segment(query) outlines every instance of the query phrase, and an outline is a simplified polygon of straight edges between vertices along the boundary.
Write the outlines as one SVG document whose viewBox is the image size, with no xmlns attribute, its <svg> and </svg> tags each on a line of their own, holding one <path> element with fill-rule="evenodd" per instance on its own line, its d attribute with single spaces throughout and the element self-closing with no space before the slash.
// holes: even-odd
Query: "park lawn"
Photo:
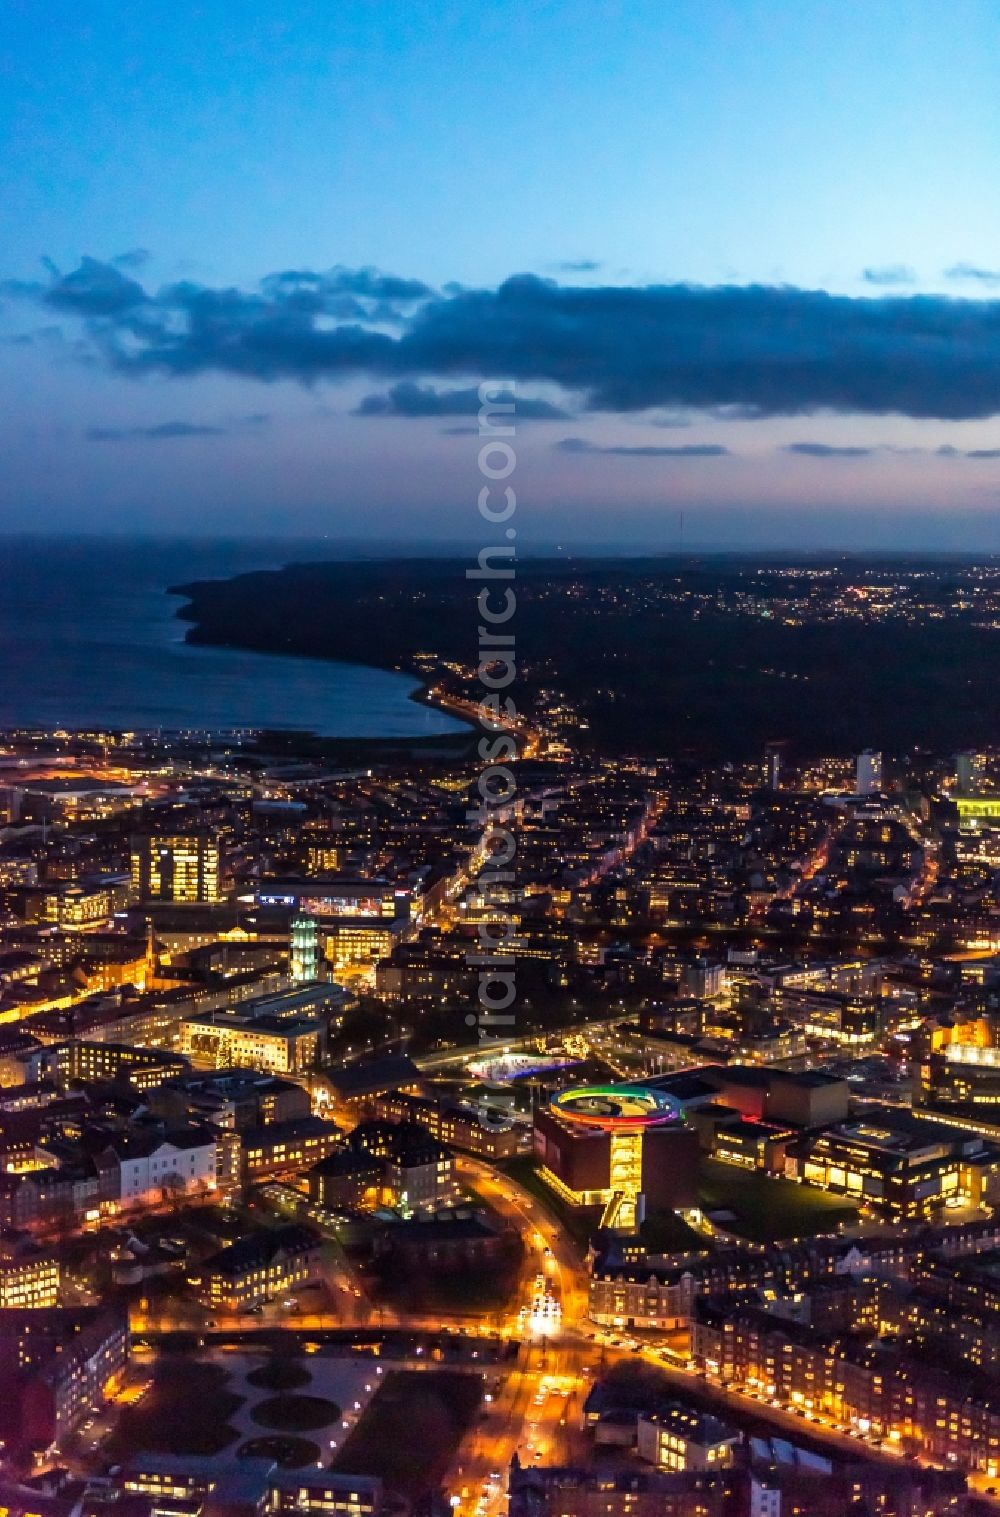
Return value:
<svg viewBox="0 0 1000 1517">
<path fill-rule="evenodd" d="M 486 1268 L 469 1266 L 438 1275 L 416 1274 L 403 1263 L 391 1265 L 379 1274 L 368 1276 L 371 1292 L 377 1302 L 403 1312 L 425 1313 L 438 1311 L 443 1314 L 479 1312 L 485 1315 L 505 1312 L 515 1301 L 520 1275 L 521 1256 L 518 1252 L 509 1259 L 490 1263 Z"/>
<path fill-rule="evenodd" d="M 438 1489 L 463 1436 L 478 1413 L 483 1391 L 482 1375 L 450 1370 L 398 1371 L 389 1374 L 330 1466 L 332 1470 L 348 1472 L 360 1471 L 381 1477 L 388 1490 L 414 1501 Z"/>
<path fill-rule="evenodd" d="M 156 1364 L 152 1386 L 140 1402 L 123 1408 L 117 1426 L 105 1444 L 104 1453 L 114 1459 L 122 1460 L 140 1452 L 163 1453 L 181 1456 L 212 1455 L 222 1452 L 239 1436 L 227 1419 L 243 1404 L 243 1398 L 227 1389 L 229 1376 L 223 1368 L 186 1355 L 164 1355 Z"/>
<path fill-rule="evenodd" d="M 651 1253 L 658 1254 L 686 1253 L 705 1249 L 707 1240 L 676 1213 L 670 1211 L 652 1210 L 640 1226 L 640 1240 Z"/>
<path fill-rule="evenodd" d="M 704 1212 L 732 1212 L 733 1220 L 720 1220 L 720 1226 L 748 1240 L 765 1243 L 807 1238 L 820 1233 L 835 1232 L 840 1222 L 851 1223 L 857 1219 L 857 1209 L 846 1197 L 830 1195 L 818 1189 L 781 1178 L 774 1178 L 713 1159 L 703 1158 L 699 1168 L 698 1203 Z"/>
</svg>

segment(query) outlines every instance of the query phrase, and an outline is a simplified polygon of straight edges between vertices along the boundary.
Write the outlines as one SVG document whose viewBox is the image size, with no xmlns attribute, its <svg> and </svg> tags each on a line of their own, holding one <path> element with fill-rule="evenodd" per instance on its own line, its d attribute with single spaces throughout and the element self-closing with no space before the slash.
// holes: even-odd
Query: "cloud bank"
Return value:
<svg viewBox="0 0 1000 1517">
<path fill-rule="evenodd" d="M 404 380 L 385 393 L 365 396 L 352 413 L 359 416 L 416 418 L 478 415 L 481 405 L 477 386 L 443 391 Z M 543 399 L 524 397 L 516 397 L 516 419 L 567 420 L 569 415 L 567 411 Z M 503 400 L 504 396 L 499 393 L 493 398 Z M 515 398 L 508 393 L 506 400 Z"/>
<path fill-rule="evenodd" d="M 786 445 L 783 451 L 790 454 L 818 458 L 856 458 L 867 457 L 878 451 L 878 447 L 873 446 L 829 445 L 824 443 L 803 441 Z"/>
<path fill-rule="evenodd" d="M 826 411 L 962 420 L 1000 413 L 1000 300 L 889 293 L 858 298 L 784 286 L 573 286 L 527 274 L 516 275 L 495 289 L 432 289 L 422 282 L 370 269 L 288 270 L 270 274 L 250 291 L 182 281 L 152 290 L 114 264 L 87 258 L 68 275 L 51 268 L 47 281 L 7 281 L 1 292 L 79 322 L 86 353 L 125 375 L 159 373 L 180 377 L 218 372 L 264 381 L 291 379 L 307 384 L 361 376 L 390 382 L 388 397 L 369 398 L 367 414 L 402 414 L 428 381 L 444 382 L 471 385 L 484 376 L 560 387 L 579 409 L 628 413 L 658 407 L 731 412 L 753 417 L 804 415 Z M 987 285 L 989 270 L 963 276 Z"/>
<path fill-rule="evenodd" d="M 111 426 L 95 426 L 86 430 L 84 436 L 87 441 L 100 442 L 124 442 L 138 440 L 167 440 L 223 436 L 248 429 L 255 430 L 265 426 L 270 419 L 267 413 L 254 413 L 233 419 L 228 425 L 194 423 L 181 420 L 172 420 L 151 424 L 130 425 L 125 427 Z"/>
<path fill-rule="evenodd" d="M 722 445 L 713 444 L 665 445 L 601 445 L 579 437 L 567 437 L 553 444 L 558 451 L 574 454 L 595 454 L 647 458 L 716 458 L 729 455 L 729 449 Z"/>
<path fill-rule="evenodd" d="M 145 426 L 115 427 L 91 427 L 84 434 L 87 441 L 102 442 L 119 442 L 143 439 L 166 440 L 199 437 L 214 437 L 224 435 L 224 429 L 215 426 L 174 421 Z"/>
<path fill-rule="evenodd" d="M 916 283 L 916 272 L 911 266 L 902 264 L 892 264 L 884 266 L 864 268 L 862 278 L 867 283 L 879 286 L 902 286 Z"/>
</svg>

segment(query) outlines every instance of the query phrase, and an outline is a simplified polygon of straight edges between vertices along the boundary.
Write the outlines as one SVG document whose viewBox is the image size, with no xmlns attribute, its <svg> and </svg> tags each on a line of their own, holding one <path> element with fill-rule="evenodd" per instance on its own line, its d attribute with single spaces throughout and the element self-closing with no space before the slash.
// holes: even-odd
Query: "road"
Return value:
<svg viewBox="0 0 1000 1517">
<path fill-rule="evenodd" d="M 625 1014 L 619 1010 L 615 1015 L 603 1017 L 582 1023 L 573 1023 L 561 1028 L 550 1031 L 536 1031 L 504 1039 L 500 1045 L 491 1046 L 490 1053 L 527 1050 L 563 1035 L 586 1036 L 588 1031 L 612 1028 Z M 439 1071 L 452 1065 L 464 1063 L 483 1054 L 483 1043 L 477 1042 L 442 1051 L 414 1056 L 414 1061 L 422 1073 Z"/>
<path fill-rule="evenodd" d="M 482 703 L 443 690 L 438 682 L 425 688 L 425 697 L 427 703 L 467 720 L 478 727 L 488 722 L 490 732 L 496 731 L 499 727 L 517 737 L 521 745 L 519 757 L 532 758 L 538 755 L 543 741 L 541 730 L 533 726 L 523 717 L 512 720 L 501 713 L 494 713 L 493 709 L 487 710 Z"/>
<path fill-rule="evenodd" d="M 518 1298 L 503 1328 L 522 1343 L 518 1360 L 495 1399 L 487 1403 L 485 1417 L 461 1443 L 445 1485 L 459 1499 L 458 1511 L 469 1517 L 497 1517 L 505 1504 L 507 1467 L 515 1450 L 523 1462 L 554 1463 L 570 1457 L 576 1440 L 575 1415 L 586 1394 L 588 1363 L 592 1350 L 573 1329 L 586 1318 L 588 1277 L 580 1253 L 542 1202 L 511 1179 L 468 1155 L 459 1160 L 459 1174 L 518 1230 L 527 1247 Z"/>
<path fill-rule="evenodd" d="M 515 1450 L 524 1464 L 575 1462 L 587 1443 L 580 1432 L 580 1412 L 595 1369 L 637 1356 L 656 1366 L 678 1392 L 782 1435 L 824 1445 L 842 1456 L 898 1464 L 902 1456 L 889 1445 L 880 1447 L 812 1413 L 808 1417 L 720 1383 L 695 1370 L 665 1339 L 641 1341 L 605 1331 L 587 1320 L 587 1274 L 583 1258 L 544 1203 L 510 1178 L 469 1155 L 458 1160 L 459 1174 L 519 1231 L 527 1249 L 517 1295 L 509 1309 L 484 1321 L 481 1313 L 441 1313 L 388 1320 L 350 1287 L 350 1302 L 338 1314 L 302 1311 L 279 1317 L 281 1327 L 303 1335 L 346 1330 L 466 1336 L 516 1341 L 521 1345 L 515 1365 L 492 1362 L 485 1369 L 488 1393 L 483 1416 L 464 1439 L 444 1480 L 464 1517 L 500 1517 L 506 1498 L 506 1471 Z M 205 1312 L 134 1318 L 132 1329 L 145 1335 L 206 1328 Z M 212 1335 L 239 1334 L 242 1343 L 278 1325 L 273 1316 L 216 1317 Z M 989 1482 L 975 1479 L 980 1495 Z M 335 1266 L 333 1277 L 340 1293 L 340 1277 Z"/>
</svg>

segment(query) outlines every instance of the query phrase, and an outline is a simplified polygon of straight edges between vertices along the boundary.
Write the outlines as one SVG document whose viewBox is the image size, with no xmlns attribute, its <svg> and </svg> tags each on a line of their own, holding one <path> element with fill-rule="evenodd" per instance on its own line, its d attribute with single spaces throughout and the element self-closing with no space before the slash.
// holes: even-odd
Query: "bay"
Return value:
<svg viewBox="0 0 1000 1517">
<path fill-rule="evenodd" d="M 420 737 L 462 730 L 461 722 L 409 698 L 418 687 L 410 677 L 369 667 L 190 645 L 183 641 L 188 624 L 177 617 L 183 600 L 167 593 L 170 586 L 299 561 L 340 557 L 328 544 L 297 541 L 0 537 L 0 728 L 190 730 L 250 727 L 304 729 L 336 737 Z"/>
</svg>

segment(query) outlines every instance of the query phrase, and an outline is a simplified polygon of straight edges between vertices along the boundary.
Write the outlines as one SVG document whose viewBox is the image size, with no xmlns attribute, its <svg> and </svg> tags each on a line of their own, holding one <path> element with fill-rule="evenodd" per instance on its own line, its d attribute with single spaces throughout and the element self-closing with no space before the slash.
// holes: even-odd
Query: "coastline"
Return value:
<svg viewBox="0 0 1000 1517">
<path fill-rule="evenodd" d="M 276 658 L 292 658 L 318 664 L 373 671 L 414 681 L 405 699 L 446 717 L 454 726 L 437 733 L 351 737 L 325 735 L 299 728 L 281 730 L 290 738 L 298 735 L 305 743 L 317 743 L 340 752 L 347 750 L 375 754 L 430 754 L 435 751 L 458 757 L 471 743 L 477 731 L 476 723 L 459 702 L 434 694 L 424 674 L 418 670 L 387 659 L 360 660 L 313 649 L 277 649 L 255 639 L 237 639 L 223 633 L 212 635 L 199 615 L 197 603 L 199 595 L 264 574 L 280 575 L 293 565 L 284 565 L 271 570 L 251 571 L 221 580 L 209 580 L 166 586 L 165 594 L 184 598 L 173 615 L 188 625 L 182 641 L 191 647 L 212 648 Z"/>
<path fill-rule="evenodd" d="M 520 685 L 523 709 L 551 710 L 565 729 L 585 733 L 584 744 L 598 753 L 754 761 L 765 745 L 779 736 L 807 757 L 880 748 L 974 749 L 997 741 L 993 697 L 1000 657 L 993 571 L 986 574 L 974 606 L 956 568 L 929 575 L 925 560 L 875 558 L 871 561 L 774 568 L 755 558 L 679 564 L 676 560 L 524 560 L 519 569 Z M 281 568 L 176 585 L 188 643 L 349 665 L 414 680 L 407 699 L 439 714 L 467 736 L 474 717 L 450 671 L 469 670 L 478 621 L 467 581 L 468 559 L 407 559 L 299 561 Z M 867 573 L 879 584 L 903 585 L 890 610 L 857 611 L 853 587 Z M 836 699 L 838 672 L 846 661 L 855 670 L 851 702 Z"/>
<path fill-rule="evenodd" d="M 0 646 L 6 675 L 0 685 L 0 727 L 8 731 L 207 732 L 262 731 L 316 732 L 331 737 L 402 740 L 422 746 L 468 732 L 464 723 L 420 699 L 418 674 L 399 676 L 371 642 L 335 663 L 306 658 L 304 647 L 289 647 L 279 632 L 248 647 L 244 624 L 256 619 L 257 580 L 242 613 L 233 615 L 228 636 L 204 635 L 193 624 L 192 610 L 167 589 L 197 583 L 223 584 L 234 575 L 295 561 L 295 545 L 134 539 L 96 540 L 59 542 L 38 539 L 9 541 L 0 560 Z M 322 606 L 327 598 L 309 594 L 298 597 L 284 617 L 300 635 L 309 633 L 315 606 Z M 350 606 L 345 580 L 338 601 L 342 609 Z"/>
</svg>

